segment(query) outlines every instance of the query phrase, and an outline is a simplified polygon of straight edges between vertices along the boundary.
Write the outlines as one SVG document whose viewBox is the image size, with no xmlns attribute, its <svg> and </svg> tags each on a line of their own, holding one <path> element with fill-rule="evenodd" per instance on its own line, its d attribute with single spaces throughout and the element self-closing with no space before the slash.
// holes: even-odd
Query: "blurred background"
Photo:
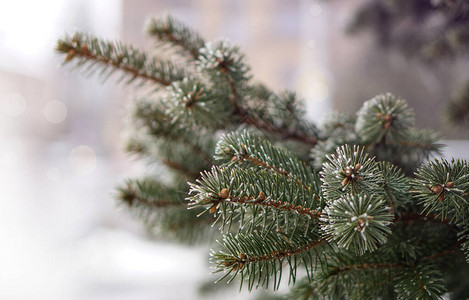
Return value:
<svg viewBox="0 0 469 300">
<path fill-rule="evenodd" d="M 256 80 L 262 81 L 275 90 L 290 89 L 298 91 L 305 99 L 309 117 L 319 124 L 332 109 L 353 113 L 367 100 L 379 93 L 389 91 L 407 99 L 416 112 L 418 126 L 440 130 L 448 140 L 445 155 L 468 158 L 467 143 L 455 140 L 469 137 L 468 128 L 455 128 L 444 123 L 441 113 L 450 94 L 469 74 L 469 62 L 465 58 L 449 60 L 435 66 L 408 59 L 398 53 L 377 47 L 372 36 L 366 34 L 348 35 L 346 29 L 363 0 L 333 1 L 299 0 L 218 1 L 214 0 L 97 0 L 17 0 L 0 2 L 0 192 L 0 269 L 0 299 L 200 299 L 197 290 L 200 284 L 217 277 L 209 277 L 208 252 L 205 247 L 189 248 L 147 239 L 142 224 L 113 201 L 114 186 L 125 178 L 146 171 L 144 166 L 123 153 L 121 137 L 124 130 L 125 108 L 135 95 L 134 88 L 115 84 L 112 79 L 104 83 L 94 78 L 84 78 L 77 72 L 61 67 L 62 58 L 53 51 L 57 39 L 76 30 L 88 32 L 107 39 L 119 39 L 150 50 L 154 43 L 144 35 L 145 20 L 149 17 L 169 13 L 197 29 L 209 40 L 224 36 L 239 45 L 247 57 Z M 243 299 L 247 296 L 234 290 L 232 298 Z"/>
</svg>

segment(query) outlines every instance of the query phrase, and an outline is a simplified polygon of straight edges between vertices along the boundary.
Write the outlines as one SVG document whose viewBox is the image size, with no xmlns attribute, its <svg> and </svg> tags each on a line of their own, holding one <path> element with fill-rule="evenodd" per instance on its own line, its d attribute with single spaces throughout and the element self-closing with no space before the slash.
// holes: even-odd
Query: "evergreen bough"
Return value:
<svg viewBox="0 0 469 300">
<path fill-rule="evenodd" d="M 467 161 L 457 160 L 429 159 L 438 153 L 437 135 L 432 131 L 415 128 L 413 112 L 405 100 L 388 93 L 379 95 L 365 102 L 356 117 L 336 113 L 320 128 L 305 120 L 299 96 L 286 90 L 278 93 L 252 81 L 249 67 L 241 51 L 226 40 L 207 42 L 197 33 L 170 16 L 150 21 L 148 32 L 161 45 L 173 50 L 172 60 L 151 55 L 119 42 L 106 41 L 80 33 L 58 40 L 57 50 L 65 56 L 65 61 L 88 73 L 97 71 L 106 78 L 115 72 L 128 79 L 153 88 L 154 93 L 135 101 L 133 112 L 133 132 L 126 149 L 149 162 L 165 165 L 173 175 L 172 183 L 163 183 L 153 176 L 129 180 L 119 188 L 119 199 L 143 218 L 151 229 L 160 236 L 190 243 L 218 240 L 220 245 L 211 251 L 211 260 L 216 272 L 231 280 L 237 278 L 249 289 L 261 287 L 279 288 L 283 273 L 287 273 L 292 289 L 287 299 L 439 299 L 446 295 L 453 299 L 468 298 L 469 223 L 469 167 Z M 219 233 L 211 227 L 214 223 L 221 229 Z"/>
<path fill-rule="evenodd" d="M 466 58 L 469 52 L 469 2 L 465 0 L 369 0 L 360 5 L 348 27 L 349 32 L 355 34 L 365 30 L 371 32 L 381 48 L 396 49 L 407 57 L 415 58 L 431 64 L 435 64 L 442 61 L 459 57 Z M 469 118 L 469 83 L 467 78 L 450 98 L 446 110 L 446 119 L 454 125 L 466 125 Z"/>
</svg>

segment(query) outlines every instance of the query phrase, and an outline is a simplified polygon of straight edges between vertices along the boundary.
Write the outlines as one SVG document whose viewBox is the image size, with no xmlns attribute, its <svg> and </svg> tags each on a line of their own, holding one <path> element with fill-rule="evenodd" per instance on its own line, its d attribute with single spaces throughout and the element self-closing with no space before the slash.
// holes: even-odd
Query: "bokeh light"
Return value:
<svg viewBox="0 0 469 300">
<path fill-rule="evenodd" d="M 300 77 L 298 81 L 298 90 L 307 100 L 315 102 L 321 102 L 327 100 L 329 96 L 330 92 L 325 76 L 320 72 L 312 72 Z"/>
<path fill-rule="evenodd" d="M 312 16 L 317 17 L 321 15 L 323 11 L 322 6 L 319 4 L 312 4 L 310 8 L 310 12 Z"/>
<path fill-rule="evenodd" d="M 53 124 L 58 124 L 62 122 L 66 119 L 67 115 L 67 109 L 66 105 L 62 102 L 58 100 L 52 100 L 54 101 L 49 101 L 45 106 L 43 112 L 44 116 L 48 122 L 52 123 Z"/>
<path fill-rule="evenodd" d="M 92 173 L 96 168 L 97 161 L 95 151 L 90 147 L 85 145 L 81 145 L 72 149 L 69 154 L 69 165 L 73 172 L 78 175 L 88 175 Z"/>
</svg>

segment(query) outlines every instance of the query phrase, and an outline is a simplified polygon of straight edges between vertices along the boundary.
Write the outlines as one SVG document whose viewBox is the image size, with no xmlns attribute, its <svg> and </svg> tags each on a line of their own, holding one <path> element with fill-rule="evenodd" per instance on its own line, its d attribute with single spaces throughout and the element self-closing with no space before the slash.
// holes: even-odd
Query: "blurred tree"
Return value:
<svg viewBox="0 0 469 300">
<path fill-rule="evenodd" d="M 358 10 L 348 29 L 350 33 L 354 34 L 367 30 L 372 32 L 380 46 L 395 49 L 409 57 L 421 59 L 429 63 L 435 63 L 441 60 L 465 56 L 469 55 L 469 2 L 464 0 L 392 0 L 388 1 L 372 0 L 364 3 Z M 469 82 L 466 82 L 459 92 L 447 97 L 452 98 L 447 107 L 446 117 L 452 124 L 460 124 L 467 120 L 469 115 Z"/>
</svg>

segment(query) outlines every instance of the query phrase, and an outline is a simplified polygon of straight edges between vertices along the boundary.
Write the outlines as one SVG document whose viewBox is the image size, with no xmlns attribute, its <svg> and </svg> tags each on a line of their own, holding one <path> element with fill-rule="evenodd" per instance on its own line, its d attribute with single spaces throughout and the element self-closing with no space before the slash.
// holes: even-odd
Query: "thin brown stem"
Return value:
<svg viewBox="0 0 469 300">
<path fill-rule="evenodd" d="M 340 268 L 336 268 L 329 272 L 330 275 L 338 275 L 338 274 L 354 270 L 363 270 L 382 269 L 399 268 L 406 267 L 406 265 L 404 264 L 392 263 L 366 263 L 362 264 L 356 264 Z"/>
<path fill-rule="evenodd" d="M 190 146 L 193 150 L 193 151 L 199 155 L 208 163 L 213 165 L 213 161 L 209 154 L 206 153 L 202 148 L 197 145 L 193 143 L 188 139 L 184 137 L 181 135 L 179 138 L 185 143 Z"/>
<path fill-rule="evenodd" d="M 162 163 L 171 169 L 174 170 L 187 177 L 192 177 L 190 178 L 196 177 L 199 173 L 200 172 L 190 170 L 186 168 L 182 165 L 176 162 L 165 159 L 161 159 Z"/>
<path fill-rule="evenodd" d="M 317 142 L 317 138 L 310 136 L 305 135 L 298 132 L 290 132 L 282 128 L 278 127 L 255 115 L 251 113 L 241 106 L 239 105 L 240 99 L 235 85 L 233 81 L 229 76 L 225 74 L 225 78 L 228 84 L 231 93 L 230 97 L 234 110 L 234 114 L 239 116 L 242 122 L 253 126 L 257 128 L 270 133 L 277 134 L 285 139 L 290 139 L 314 146 Z"/>
<path fill-rule="evenodd" d="M 239 255 L 245 258 L 236 257 L 237 262 L 240 264 L 251 263 L 265 261 L 276 260 L 281 259 L 286 257 L 290 257 L 310 250 L 326 242 L 323 238 L 300 246 L 296 248 L 290 249 L 283 249 L 277 250 L 267 254 L 258 256 Z"/>
<path fill-rule="evenodd" d="M 257 128 L 270 133 L 276 134 L 280 136 L 285 139 L 289 139 L 304 143 L 312 146 L 316 145 L 318 141 L 315 137 L 306 135 L 298 132 L 290 132 L 282 128 L 276 126 L 242 109 L 242 114 L 239 114 L 243 117 L 243 121 L 247 124 L 252 125 Z"/>
<path fill-rule="evenodd" d="M 175 37 L 174 36 L 169 30 L 164 30 L 163 32 L 168 40 L 174 44 L 182 48 L 190 53 L 194 59 L 197 59 L 199 55 L 199 52 L 193 48 L 191 49 L 189 48 L 187 44 L 180 40 Z"/>
<path fill-rule="evenodd" d="M 254 164 L 270 170 L 275 173 L 286 177 L 291 179 L 295 182 L 297 186 L 300 186 L 307 191 L 311 190 L 310 186 L 307 185 L 303 183 L 298 179 L 297 180 L 296 176 L 282 169 L 280 169 L 265 162 L 258 158 L 255 158 L 250 156 L 246 154 L 246 155 L 241 156 L 237 156 L 238 161 L 249 161 Z"/>
<path fill-rule="evenodd" d="M 120 70 L 133 75 L 134 77 L 143 79 L 144 80 L 148 80 L 166 86 L 168 86 L 172 83 L 160 77 L 158 77 L 153 74 L 149 74 L 133 66 L 124 63 L 118 60 L 114 60 L 109 58 L 105 56 L 92 53 L 88 50 L 87 44 L 82 44 L 81 48 L 75 46 L 73 49 L 69 50 L 69 54 L 73 53 L 72 57 L 77 56 L 83 57 L 88 60 L 97 62 L 101 64 L 108 65 L 112 66 Z"/>
<path fill-rule="evenodd" d="M 259 199 L 261 198 L 256 199 L 253 197 L 248 198 L 246 195 L 242 198 L 229 197 L 225 200 L 232 203 L 238 203 L 248 205 L 256 205 L 273 208 L 280 210 L 288 211 L 297 213 L 301 215 L 307 215 L 313 218 L 318 218 L 322 215 L 320 211 L 310 209 L 303 206 L 271 199 L 270 200 L 264 199 Z"/>
<path fill-rule="evenodd" d="M 431 260 L 439 258 L 450 254 L 454 252 L 458 249 L 461 244 L 461 243 L 459 240 L 458 242 L 448 249 L 444 251 L 422 258 L 423 261 L 427 260 Z"/>
<path fill-rule="evenodd" d="M 187 206 L 183 202 L 178 202 L 170 201 L 164 198 L 160 199 L 156 199 L 152 197 L 146 197 L 140 196 L 135 193 L 133 194 L 129 194 L 122 198 L 122 200 L 128 204 L 130 206 L 145 206 L 151 208 L 161 208 L 178 207 L 182 208 Z"/>
<path fill-rule="evenodd" d="M 443 224 L 450 225 L 447 219 L 442 219 L 436 215 L 434 214 L 426 215 L 414 212 L 402 212 L 396 219 L 395 221 L 398 222 L 410 223 L 415 222 L 429 222 Z"/>
</svg>

